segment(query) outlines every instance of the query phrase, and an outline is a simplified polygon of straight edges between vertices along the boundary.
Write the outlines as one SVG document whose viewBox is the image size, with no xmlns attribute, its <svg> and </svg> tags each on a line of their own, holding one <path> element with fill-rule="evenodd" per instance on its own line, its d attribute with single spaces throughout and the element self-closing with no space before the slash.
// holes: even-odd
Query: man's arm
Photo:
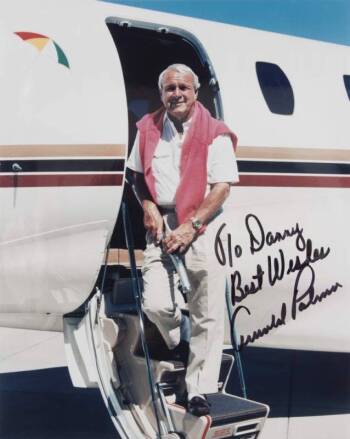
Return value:
<svg viewBox="0 0 350 439">
<path fill-rule="evenodd" d="M 161 240 L 163 232 L 163 219 L 159 211 L 157 205 L 153 201 L 146 184 L 144 178 L 144 174 L 139 172 L 133 171 L 133 176 L 135 189 L 140 202 L 143 209 L 144 215 L 143 219 L 145 228 L 150 232 L 152 237 L 158 242 Z"/>
<path fill-rule="evenodd" d="M 224 202 L 230 193 L 230 183 L 221 182 L 212 184 L 211 190 L 205 198 L 197 210 L 194 216 L 204 224 L 207 224 Z M 172 253 L 179 249 L 181 253 L 188 247 L 195 238 L 197 234 L 192 225 L 191 221 L 187 221 L 179 226 L 170 233 L 169 233 L 164 241 L 165 249 L 168 253 Z"/>
</svg>

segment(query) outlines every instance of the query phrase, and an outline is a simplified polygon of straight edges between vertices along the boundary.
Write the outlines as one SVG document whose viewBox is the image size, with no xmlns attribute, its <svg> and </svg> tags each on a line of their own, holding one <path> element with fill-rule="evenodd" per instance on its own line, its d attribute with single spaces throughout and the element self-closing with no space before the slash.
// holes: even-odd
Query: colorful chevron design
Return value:
<svg viewBox="0 0 350 439">
<path fill-rule="evenodd" d="M 22 32 L 14 32 L 18 36 L 24 41 L 30 44 L 35 47 L 41 52 L 48 44 L 52 44 L 56 50 L 57 58 L 58 63 L 63 65 L 68 68 L 70 68 L 69 62 L 64 52 L 58 44 L 53 40 L 51 38 L 41 34 L 30 32 L 20 31 Z"/>
</svg>

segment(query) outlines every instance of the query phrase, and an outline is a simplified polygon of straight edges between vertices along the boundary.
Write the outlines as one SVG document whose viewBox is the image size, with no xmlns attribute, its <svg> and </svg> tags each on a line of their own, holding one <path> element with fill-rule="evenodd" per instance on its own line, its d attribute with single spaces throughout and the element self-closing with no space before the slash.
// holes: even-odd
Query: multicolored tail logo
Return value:
<svg viewBox="0 0 350 439">
<path fill-rule="evenodd" d="M 58 63 L 63 65 L 68 68 L 70 68 L 68 60 L 65 54 L 59 45 L 55 41 L 48 37 L 37 33 L 27 32 L 15 32 L 16 36 L 17 35 L 23 40 L 37 48 L 40 52 L 49 44 L 53 45 L 57 55 L 57 59 Z"/>
</svg>

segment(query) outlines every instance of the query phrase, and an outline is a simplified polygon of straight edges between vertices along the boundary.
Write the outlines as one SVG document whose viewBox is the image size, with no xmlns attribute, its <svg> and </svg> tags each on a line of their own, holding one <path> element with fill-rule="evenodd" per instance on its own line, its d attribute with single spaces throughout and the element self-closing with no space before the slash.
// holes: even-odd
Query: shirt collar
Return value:
<svg viewBox="0 0 350 439">
<path fill-rule="evenodd" d="M 163 118 L 163 126 L 165 123 L 169 123 L 172 128 L 176 133 L 177 131 L 175 127 L 174 124 L 170 118 L 169 117 L 166 111 Z M 188 130 L 192 120 L 192 116 L 191 118 L 184 122 L 183 125 L 184 132 L 186 132 Z"/>
</svg>

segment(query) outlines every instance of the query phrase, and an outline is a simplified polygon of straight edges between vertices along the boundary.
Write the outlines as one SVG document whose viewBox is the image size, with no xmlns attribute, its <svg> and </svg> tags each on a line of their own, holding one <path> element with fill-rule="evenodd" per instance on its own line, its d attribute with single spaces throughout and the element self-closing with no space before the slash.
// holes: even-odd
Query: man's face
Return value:
<svg viewBox="0 0 350 439">
<path fill-rule="evenodd" d="M 180 73 L 176 71 L 170 70 L 163 77 L 161 93 L 161 100 L 167 111 L 170 116 L 182 122 L 188 120 L 192 115 L 194 103 L 197 99 L 197 93 L 194 86 L 193 77 L 191 73 Z"/>
</svg>

